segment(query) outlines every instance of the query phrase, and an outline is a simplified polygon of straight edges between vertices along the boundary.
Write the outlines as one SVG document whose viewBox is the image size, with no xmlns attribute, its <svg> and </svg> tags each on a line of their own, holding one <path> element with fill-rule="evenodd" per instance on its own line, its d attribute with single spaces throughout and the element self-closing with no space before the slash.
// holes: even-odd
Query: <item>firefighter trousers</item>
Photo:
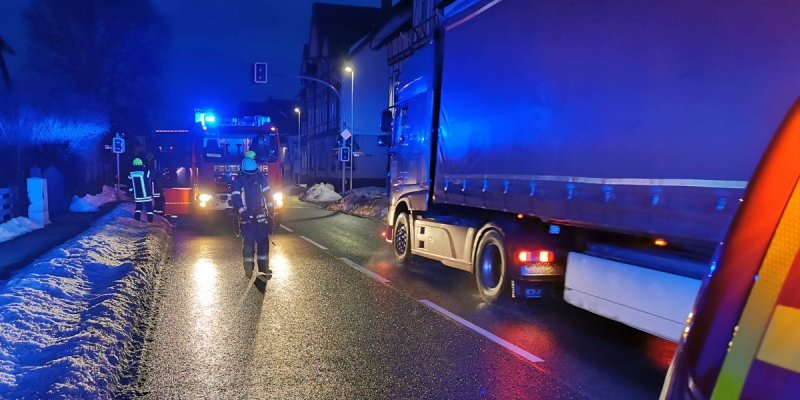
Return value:
<svg viewBox="0 0 800 400">
<path fill-rule="evenodd" d="M 153 208 L 152 200 L 148 201 L 136 202 L 136 209 L 134 212 L 134 218 L 138 221 L 140 221 L 142 212 L 146 212 L 147 220 L 149 222 L 153 222 L 154 215 Z"/>
<path fill-rule="evenodd" d="M 243 242 L 243 259 L 245 266 L 252 270 L 254 262 L 257 263 L 259 272 L 265 272 L 269 271 L 269 264 L 268 260 L 269 250 L 269 229 L 267 224 L 253 222 L 248 223 L 242 223 L 240 226 L 241 235 Z"/>
</svg>

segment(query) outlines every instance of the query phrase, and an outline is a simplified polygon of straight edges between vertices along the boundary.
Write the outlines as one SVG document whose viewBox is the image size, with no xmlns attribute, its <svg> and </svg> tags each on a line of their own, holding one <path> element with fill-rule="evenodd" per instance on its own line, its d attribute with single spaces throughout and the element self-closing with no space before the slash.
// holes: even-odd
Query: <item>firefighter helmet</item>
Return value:
<svg viewBox="0 0 800 400">
<path fill-rule="evenodd" d="M 245 173 L 252 174 L 258 172 L 258 165 L 254 158 L 248 155 L 253 152 L 248 152 L 245 157 L 242 161 L 241 166 L 241 170 Z"/>
<path fill-rule="evenodd" d="M 143 166 L 143 162 L 140 158 L 136 157 L 138 158 L 134 158 L 132 164 L 135 166 Z"/>
</svg>

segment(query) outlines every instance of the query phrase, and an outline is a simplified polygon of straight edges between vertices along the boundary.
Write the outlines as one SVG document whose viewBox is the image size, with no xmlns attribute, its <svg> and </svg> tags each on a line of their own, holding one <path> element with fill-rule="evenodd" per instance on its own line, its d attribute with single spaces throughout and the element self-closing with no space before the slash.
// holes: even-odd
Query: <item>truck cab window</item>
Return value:
<svg viewBox="0 0 800 400">
<path fill-rule="evenodd" d="M 407 145 L 407 141 L 408 131 L 409 127 L 407 123 L 407 119 L 408 107 L 403 107 L 398 114 L 394 125 L 395 133 L 395 138 L 392 144 L 396 146 L 401 145 Z"/>
</svg>

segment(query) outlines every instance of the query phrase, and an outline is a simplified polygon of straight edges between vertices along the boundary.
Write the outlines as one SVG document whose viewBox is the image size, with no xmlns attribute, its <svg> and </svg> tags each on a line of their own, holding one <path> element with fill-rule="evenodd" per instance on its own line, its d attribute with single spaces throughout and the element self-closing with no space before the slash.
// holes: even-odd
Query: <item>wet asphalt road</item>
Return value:
<svg viewBox="0 0 800 400">
<path fill-rule="evenodd" d="M 270 260 L 275 274 L 264 295 L 248 288 L 240 263 L 240 241 L 228 232 L 209 234 L 190 229 L 177 231 L 174 260 L 162 273 L 156 321 L 146 345 L 139 392 L 146 398 L 334 398 L 338 399 L 387 398 L 474 399 L 483 398 L 562 398 L 641 399 L 656 398 L 675 345 L 556 301 L 506 301 L 487 307 L 479 301 L 470 274 L 425 261 L 406 268 L 391 262 L 391 249 L 379 239 L 380 223 L 290 201 L 280 228 L 275 232 Z M 518 349 L 515 353 L 488 339 L 487 335 Z M 483 335 L 464 327 L 471 322 Z M 442 315 L 449 312 L 456 320 Z"/>
</svg>

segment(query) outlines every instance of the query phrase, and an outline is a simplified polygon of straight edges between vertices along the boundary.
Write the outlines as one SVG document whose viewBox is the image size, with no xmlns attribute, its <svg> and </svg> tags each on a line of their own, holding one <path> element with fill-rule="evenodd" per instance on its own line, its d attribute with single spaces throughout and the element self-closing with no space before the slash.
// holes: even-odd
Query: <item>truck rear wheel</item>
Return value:
<svg viewBox="0 0 800 400">
<path fill-rule="evenodd" d="M 411 249 L 411 233 L 410 220 L 407 213 L 403 212 L 398 215 L 394 225 L 393 240 L 393 247 L 397 261 L 402 264 L 410 264 L 412 260 Z"/>
<path fill-rule="evenodd" d="M 485 234 L 481 239 L 478 245 L 476 255 L 474 261 L 474 273 L 479 294 L 486 303 L 493 303 L 500 297 L 505 290 L 508 284 L 508 277 L 506 269 L 506 258 L 503 234 L 493 230 Z"/>
</svg>

